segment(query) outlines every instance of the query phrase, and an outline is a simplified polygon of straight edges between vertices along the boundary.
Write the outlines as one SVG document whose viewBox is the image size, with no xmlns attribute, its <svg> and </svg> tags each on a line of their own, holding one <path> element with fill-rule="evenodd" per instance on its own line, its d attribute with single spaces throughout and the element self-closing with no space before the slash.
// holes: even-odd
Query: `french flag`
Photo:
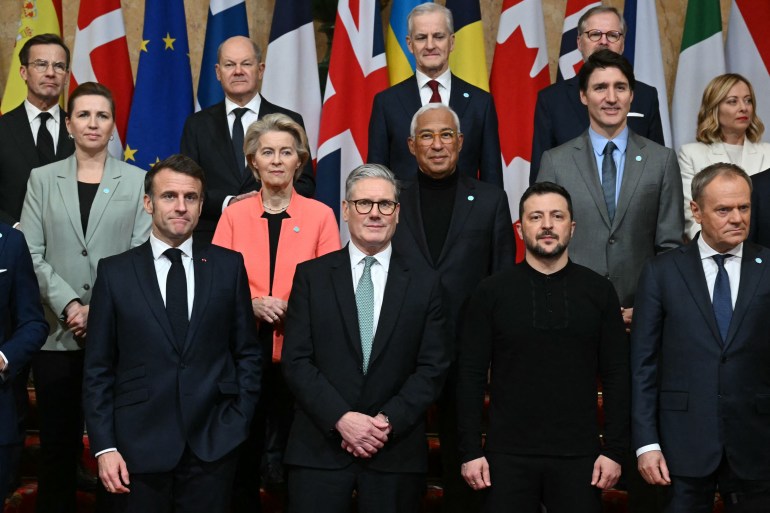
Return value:
<svg viewBox="0 0 770 513">
<path fill-rule="evenodd" d="M 317 153 L 318 135 L 321 113 L 321 97 L 311 0 L 283 0 L 275 3 L 261 93 L 269 101 L 298 113 L 302 116 L 310 147 L 311 157 L 315 159 Z"/>
</svg>

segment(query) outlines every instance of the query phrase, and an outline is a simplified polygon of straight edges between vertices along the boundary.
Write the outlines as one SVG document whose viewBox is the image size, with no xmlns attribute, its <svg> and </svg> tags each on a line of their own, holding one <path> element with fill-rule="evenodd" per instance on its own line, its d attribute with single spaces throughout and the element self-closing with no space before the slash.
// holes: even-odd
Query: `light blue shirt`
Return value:
<svg viewBox="0 0 770 513">
<path fill-rule="evenodd" d="M 611 141 L 615 143 L 617 148 L 613 151 L 613 158 L 617 169 L 615 199 L 616 206 L 617 205 L 623 178 L 629 130 L 627 125 L 620 134 Z M 596 161 L 600 183 L 602 183 L 602 166 L 604 157 L 603 153 L 606 145 L 610 140 L 599 134 L 589 127 L 588 131 L 592 144 Z"/>
</svg>

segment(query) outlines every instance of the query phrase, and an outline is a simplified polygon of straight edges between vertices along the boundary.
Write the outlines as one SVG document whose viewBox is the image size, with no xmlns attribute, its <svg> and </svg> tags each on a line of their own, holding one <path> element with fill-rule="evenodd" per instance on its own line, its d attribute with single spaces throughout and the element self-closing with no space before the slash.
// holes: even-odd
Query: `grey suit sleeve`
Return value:
<svg viewBox="0 0 770 513">
<path fill-rule="evenodd" d="M 665 149 L 665 161 L 663 165 L 663 174 L 659 199 L 658 218 L 655 240 L 655 250 L 657 254 L 682 245 L 684 232 L 683 187 L 679 167 L 675 153 L 669 149 Z"/>
<path fill-rule="evenodd" d="M 535 180 L 534 177 L 532 183 L 548 181 L 558 183 L 558 179 L 556 175 L 556 170 L 554 166 L 552 156 L 550 151 L 547 151 L 542 154 L 542 159 L 540 163 L 540 167 Z"/>
</svg>

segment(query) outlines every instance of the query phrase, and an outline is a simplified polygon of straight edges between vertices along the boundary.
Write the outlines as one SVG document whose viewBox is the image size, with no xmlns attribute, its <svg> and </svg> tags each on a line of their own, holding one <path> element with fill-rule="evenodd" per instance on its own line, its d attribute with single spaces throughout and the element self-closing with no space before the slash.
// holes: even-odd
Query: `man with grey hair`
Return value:
<svg viewBox="0 0 770 513">
<path fill-rule="evenodd" d="M 438 277 L 413 266 L 390 245 L 401 213 L 395 176 L 384 165 L 366 164 L 355 169 L 346 180 L 346 198 L 342 204 L 342 217 L 349 225 L 350 243 L 343 249 L 298 265 L 288 306 L 282 364 L 287 383 L 295 396 L 297 406 L 285 456 L 289 479 L 289 512 L 349 512 L 352 493 L 356 489 L 359 511 L 391 513 L 417 512 L 426 487 L 427 449 L 425 438 L 425 411 L 439 395 L 449 366 L 448 338 Z"/>
<path fill-rule="evenodd" d="M 530 171 L 530 184 L 535 182 L 540 166 L 541 157 L 544 152 L 565 143 L 581 134 L 590 124 L 587 110 L 580 100 L 578 79 L 577 75 L 566 80 L 556 82 L 540 91 L 536 102 Z M 585 62 L 592 53 L 600 49 L 609 49 L 619 54 L 623 53 L 626 34 L 626 22 L 615 7 L 597 6 L 586 11 L 578 21 L 577 46 Z M 636 80 L 633 100 L 628 117 L 628 125 L 635 133 L 662 145 L 664 141 L 659 109 L 658 93 L 655 88 Z"/>
<path fill-rule="evenodd" d="M 481 279 L 515 265 L 515 240 L 507 197 L 502 189 L 467 176 L 457 162 L 467 136 L 461 132 L 459 118 L 451 108 L 440 103 L 429 103 L 418 110 L 412 118 L 408 149 L 416 157 L 418 171 L 416 180 L 405 183 L 401 199 L 401 214 L 403 221 L 393 240 L 394 249 L 405 257 L 410 266 L 426 272 L 436 272 L 440 278 L 451 333 L 452 361 L 456 359 L 455 343 L 456 322 L 462 315 L 463 306 Z M 456 406 L 456 365 L 453 363 L 438 405 L 439 432 L 441 444 L 443 498 L 442 507 L 445 512 L 469 513 L 480 508 L 479 496 L 462 481 L 459 471 L 461 462 L 458 453 Z"/>
<path fill-rule="evenodd" d="M 409 120 L 420 107 L 430 103 L 438 103 L 453 107 L 466 130 L 466 143 L 459 157 L 460 167 L 466 175 L 503 187 L 501 154 L 498 130 L 498 120 L 491 94 L 453 75 L 449 69 L 449 55 L 453 49 L 455 39 L 451 11 L 442 5 L 428 2 L 416 6 L 408 16 L 408 33 L 406 43 L 416 62 L 415 75 L 375 95 L 370 119 L 367 161 L 389 166 L 400 180 L 414 179 L 416 162 L 405 144 L 409 134 Z"/>
<path fill-rule="evenodd" d="M 264 72 L 261 48 L 245 36 L 234 36 L 224 41 L 217 50 L 218 62 L 215 66 L 215 72 L 225 94 L 224 101 L 193 114 L 186 121 L 180 145 L 180 152 L 192 158 L 205 170 L 207 182 L 206 201 L 195 233 L 198 240 L 203 239 L 210 242 L 223 209 L 231 203 L 256 194 L 259 188 L 247 163 L 243 150 L 244 135 L 250 124 L 268 114 L 283 112 L 304 127 L 302 117 L 297 113 L 271 103 L 259 94 L 259 85 Z M 312 165 L 309 161 L 294 188 L 304 196 L 311 197 L 316 189 Z"/>
</svg>

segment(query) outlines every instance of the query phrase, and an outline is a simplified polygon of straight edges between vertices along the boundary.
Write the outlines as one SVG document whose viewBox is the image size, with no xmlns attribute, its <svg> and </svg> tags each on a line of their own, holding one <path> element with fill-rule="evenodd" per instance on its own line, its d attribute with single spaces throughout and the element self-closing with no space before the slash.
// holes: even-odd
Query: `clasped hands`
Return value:
<svg viewBox="0 0 770 513">
<path fill-rule="evenodd" d="M 89 311 L 89 306 L 81 304 L 78 300 L 73 300 L 64 308 L 64 321 L 67 327 L 76 337 L 85 338 L 87 333 L 87 323 Z"/>
<path fill-rule="evenodd" d="M 334 426 L 342 437 L 341 447 L 353 456 L 361 458 L 371 458 L 382 448 L 387 441 L 392 428 L 385 416 L 380 413 L 373 417 L 362 413 L 350 411 L 344 414 Z"/>
<path fill-rule="evenodd" d="M 267 322 L 271 324 L 278 325 L 284 321 L 286 314 L 288 303 L 282 299 L 271 296 L 265 296 L 252 299 L 252 307 L 254 315 L 259 321 Z"/>
</svg>

